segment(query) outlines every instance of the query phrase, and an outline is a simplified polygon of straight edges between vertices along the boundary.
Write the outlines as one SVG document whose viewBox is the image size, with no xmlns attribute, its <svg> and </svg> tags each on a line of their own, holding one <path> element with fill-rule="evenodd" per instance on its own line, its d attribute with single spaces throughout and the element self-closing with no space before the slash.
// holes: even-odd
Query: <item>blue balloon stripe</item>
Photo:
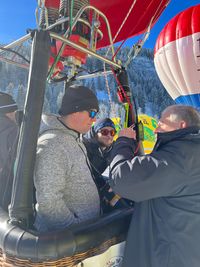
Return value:
<svg viewBox="0 0 200 267">
<path fill-rule="evenodd" d="M 200 94 L 191 94 L 193 95 L 188 95 L 180 96 L 177 98 L 175 100 L 176 103 L 179 104 L 189 105 L 197 108 L 200 108 Z"/>
</svg>

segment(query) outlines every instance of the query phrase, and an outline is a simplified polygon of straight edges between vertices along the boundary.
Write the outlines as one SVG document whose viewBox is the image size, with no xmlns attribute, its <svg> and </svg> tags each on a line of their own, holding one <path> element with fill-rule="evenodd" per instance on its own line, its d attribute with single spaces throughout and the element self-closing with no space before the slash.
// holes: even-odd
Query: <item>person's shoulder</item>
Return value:
<svg viewBox="0 0 200 267">
<path fill-rule="evenodd" d="M 45 141 L 52 144 L 55 143 L 62 144 L 67 142 L 73 140 L 73 137 L 69 134 L 68 133 L 63 131 L 60 129 L 51 129 L 44 131 L 39 137 L 38 142 L 40 143 Z"/>
<path fill-rule="evenodd" d="M 50 150 L 54 151 L 52 150 L 58 151 L 58 150 L 67 152 L 68 151 L 73 151 L 78 145 L 76 138 L 76 134 L 74 135 L 67 131 L 63 131 L 62 129 L 53 129 L 45 132 L 39 137 L 38 142 L 38 148 L 40 147 L 42 148 L 47 147 L 46 149 Z"/>
</svg>

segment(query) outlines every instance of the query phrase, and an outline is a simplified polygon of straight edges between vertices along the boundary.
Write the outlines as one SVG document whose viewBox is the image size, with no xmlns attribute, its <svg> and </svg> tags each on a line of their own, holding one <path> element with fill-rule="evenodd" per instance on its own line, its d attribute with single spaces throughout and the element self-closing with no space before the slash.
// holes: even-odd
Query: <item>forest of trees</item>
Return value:
<svg viewBox="0 0 200 267">
<path fill-rule="evenodd" d="M 138 112 L 147 114 L 153 116 L 158 117 L 163 109 L 167 106 L 174 103 L 162 85 L 155 71 L 153 59 L 153 50 L 143 49 L 139 55 L 131 62 L 128 68 L 129 83 L 133 95 L 136 101 Z M 100 116 L 119 116 L 123 110 L 123 106 L 118 101 L 116 92 L 117 86 L 114 77 L 111 75 L 107 75 L 107 83 L 104 76 L 83 80 L 80 82 L 94 89 L 101 104 L 101 109 Z M 19 108 L 23 108 L 26 92 L 28 77 L 28 70 L 0 61 L 0 73 L 1 77 L 0 82 L 0 90 L 12 94 L 18 104 Z M 57 83 L 52 82 L 52 83 L 47 84 L 44 107 L 44 112 L 57 113 L 58 109 L 64 90 L 64 86 L 63 82 Z M 99 60 L 92 58 L 88 58 L 85 68 L 92 72 L 103 69 L 103 64 Z M 126 47 L 120 50 L 118 54 L 118 59 L 124 63 L 126 61 L 130 48 Z M 26 47 L 22 50 L 24 56 L 29 57 L 30 55 L 30 50 Z M 101 49 L 100 54 L 105 54 L 105 49 Z"/>
</svg>

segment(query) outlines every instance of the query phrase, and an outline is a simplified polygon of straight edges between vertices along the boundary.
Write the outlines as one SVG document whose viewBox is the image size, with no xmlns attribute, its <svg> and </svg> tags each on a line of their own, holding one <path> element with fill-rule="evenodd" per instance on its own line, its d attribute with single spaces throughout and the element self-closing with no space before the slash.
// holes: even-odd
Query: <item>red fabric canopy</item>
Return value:
<svg viewBox="0 0 200 267">
<path fill-rule="evenodd" d="M 114 42 L 118 42 L 138 34 L 145 32 L 153 17 L 153 25 L 166 7 L 170 0 L 90 0 L 90 4 L 100 10 L 107 18 L 109 22 L 113 39 L 128 14 L 128 17 Z M 98 42 L 98 48 L 104 47 L 110 44 L 106 24 L 104 20 L 100 19 L 101 24 L 100 29 L 103 33 L 103 37 L 101 41 Z M 45 0 L 45 7 L 59 8 L 60 2 L 62 0 Z M 129 15 L 130 8 L 131 11 Z"/>
<path fill-rule="evenodd" d="M 145 32 L 152 18 L 153 18 L 153 25 L 157 20 L 170 1 L 171 0 L 137 0 L 131 12 L 122 29 L 114 42 L 118 42 L 138 34 Z M 129 11 L 134 1 L 135 0 L 91 0 L 90 3 L 97 8 L 103 12 L 106 16 L 110 24 L 113 39 L 115 35 L 123 22 Z M 105 23 L 101 21 L 101 30 L 103 31 L 104 35 L 103 39 L 98 43 L 98 48 L 103 47 L 109 45 L 109 41 Z"/>
</svg>

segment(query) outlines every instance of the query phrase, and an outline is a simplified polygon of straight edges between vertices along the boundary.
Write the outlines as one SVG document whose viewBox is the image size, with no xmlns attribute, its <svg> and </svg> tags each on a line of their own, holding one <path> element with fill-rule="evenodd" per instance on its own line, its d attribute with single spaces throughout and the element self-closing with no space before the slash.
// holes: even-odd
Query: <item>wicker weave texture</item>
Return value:
<svg viewBox="0 0 200 267">
<path fill-rule="evenodd" d="M 110 247 L 121 241 L 119 238 L 115 237 L 103 243 L 98 247 L 93 248 L 83 253 L 77 254 L 73 256 L 69 257 L 66 257 L 58 260 L 52 261 L 46 261 L 38 263 L 39 262 L 35 263 L 30 260 L 19 259 L 12 256 L 8 255 L 5 253 L 0 249 L 0 267 L 74 267 L 79 263 L 85 259 L 102 253 L 106 251 Z"/>
</svg>

